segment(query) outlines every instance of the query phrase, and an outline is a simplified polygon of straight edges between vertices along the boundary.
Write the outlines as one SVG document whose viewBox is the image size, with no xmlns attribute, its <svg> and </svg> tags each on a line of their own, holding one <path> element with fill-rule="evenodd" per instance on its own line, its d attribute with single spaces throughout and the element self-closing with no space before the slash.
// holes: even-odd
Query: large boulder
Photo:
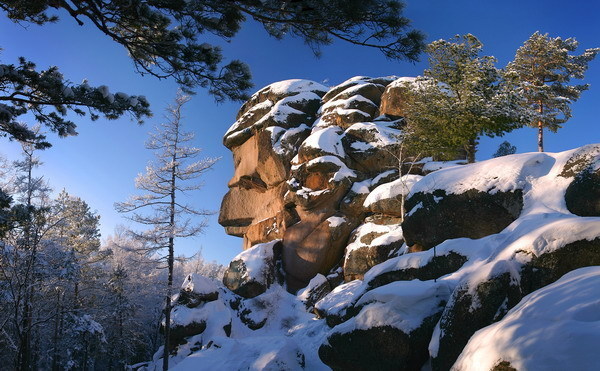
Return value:
<svg viewBox="0 0 600 371">
<path fill-rule="evenodd" d="M 556 162 L 554 157 L 544 153 L 532 153 L 516 156 L 505 156 L 478 163 L 441 169 L 425 176 L 413 187 L 406 201 L 407 214 L 402 224 L 406 243 L 410 246 L 417 245 L 417 250 L 431 248 L 448 239 L 466 237 L 475 239 L 498 233 L 508 226 L 520 216 L 524 205 L 523 188 L 533 179 L 542 178 L 556 184 L 555 190 L 561 189 L 555 181 L 556 176 L 543 178 L 552 171 Z M 563 212 L 562 208 L 558 205 L 552 211 Z"/>
<path fill-rule="evenodd" d="M 412 195 L 406 202 L 406 210 L 408 210 L 402 225 L 406 242 L 409 246 L 418 245 L 425 249 L 431 248 L 448 239 L 463 237 L 476 239 L 500 232 L 519 217 L 523 204 L 523 193 L 520 189 L 512 191 L 490 193 L 472 189 L 459 194 L 448 194 L 443 190 L 436 190 L 431 193 L 418 192 Z"/>
<path fill-rule="evenodd" d="M 283 277 L 281 269 L 281 262 L 282 246 L 281 241 L 277 240 L 267 243 L 259 244 L 237 255 L 230 264 L 223 278 L 223 282 L 226 287 L 235 293 L 245 298 L 253 298 L 265 292 L 274 283 L 283 284 Z"/>
<path fill-rule="evenodd" d="M 333 328 L 319 350 L 319 355 L 322 361 L 334 370 L 420 370 L 429 357 L 427 348 L 432 332 L 450 292 L 445 283 L 400 281 L 366 292 L 353 307 L 361 309 L 356 316 Z"/>
<path fill-rule="evenodd" d="M 597 346 L 600 342 L 600 331 L 597 330 L 600 319 L 600 266 L 577 269 L 565 275 L 556 282 L 527 296 L 500 321 L 479 331 L 471 338 L 453 367 L 456 371 L 497 370 L 518 370 L 549 369 L 562 370 L 570 369 L 577 370 L 591 370 L 597 368 L 598 364 Z"/>
<path fill-rule="evenodd" d="M 375 266 L 387 260 L 393 253 L 399 251 L 404 242 L 402 232 L 400 225 L 401 220 L 398 218 L 376 215 L 368 218 L 353 233 L 346 248 L 343 268 L 345 281 L 348 282 L 357 279 L 363 279 L 365 273 Z"/>
</svg>

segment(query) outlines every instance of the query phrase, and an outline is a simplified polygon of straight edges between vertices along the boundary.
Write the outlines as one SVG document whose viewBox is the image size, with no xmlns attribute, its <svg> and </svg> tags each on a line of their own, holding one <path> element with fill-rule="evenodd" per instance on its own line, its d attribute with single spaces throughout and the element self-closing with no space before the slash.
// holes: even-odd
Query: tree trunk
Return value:
<svg viewBox="0 0 600 371">
<path fill-rule="evenodd" d="M 540 118 L 540 120 L 538 120 L 538 151 L 540 152 L 544 152 L 543 139 L 543 122 Z M 541 102 L 538 102 L 539 106 L 538 112 L 540 113 L 540 117 L 542 116 L 544 109 L 543 102 L 539 101 Z"/>
<path fill-rule="evenodd" d="M 538 121 L 538 151 L 540 152 L 544 152 L 543 139 L 543 125 L 542 121 Z"/>
<path fill-rule="evenodd" d="M 469 163 L 474 163 L 475 161 L 475 156 L 477 143 L 476 139 L 470 139 L 469 142 L 466 147 L 467 157 L 468 164 Z"/>
<path fill-rule="evenodd" d="M 169 222 L 170 230 L 170 234 L 168 242 L 168 273 L 167 292 L 165 314 L 165 342 L 163 356 L 163 371 L 168 371 L 168 362 L 170 342 L 169 340 L 170 334 L 171 294 L 172 296 L 174 262 L 174 246 L 175 224 L 175 209 L 177 161 L 177 147 L 179 135 L 179 121 L 177 121 L 177 128 L 175 136 L 173 152 L 172 158 L 173 166 L 171 170 L 170 191 L 170 218 Z"/>
<path fill-rule="evenodd" d="M 59 351 L 59 341 L 60 337 L 59 335 L 61 332 L 62 315 L 61 311 L 62 311 L 60 299 L 60 291 L 57 291 L 57 302 L 56 306 L 57 306 L 54 332 L 53 341 L 54 351 L 53 349 L 52 364 L 52 371 L 59 371 L 59 364 L 60 360 Z"/>
</svg>

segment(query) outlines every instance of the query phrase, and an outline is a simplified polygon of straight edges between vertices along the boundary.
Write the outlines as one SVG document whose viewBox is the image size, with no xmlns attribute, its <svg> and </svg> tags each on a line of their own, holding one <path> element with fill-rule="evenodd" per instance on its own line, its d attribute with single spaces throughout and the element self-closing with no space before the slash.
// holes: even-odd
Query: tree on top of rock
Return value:
<svg viewBox="0 0 600 371">
<path fill-rule="evenodd" d="M 538 129 L 538 150 L 543 153 L 543 129 L 547 128 L 553 132 L 557 131 L 571 116 L 570 104 L 578 99 L 583 91 L 588 89 L 589 84 L 569 85 L 571 78 L 578 79 L 583 79 L 589 62 L 593 60 L 600 50 L 600 48 L 587 49 L 580 55 L 574 55 L 568 54 L 577 50 L 578 42 L 573 38 L 563 39 L 559 37 L 553 39 L 546 34 L 535 32 L 517 51 L 514 59 L 506 68 L 514 80 L 523 99 L 522 104 L 529 112 L 529 125 Z"/>
<path fill-rule="evenodd" d="M 476 148 L 480 135 L 499 136 L 521 126 L 521 115 L 516 96 L 504 82 L 502 71 L 495 67 L 496 58 L 489 56 L 480 56 L 483 45 L 474 35 L 469 34 L 461 36 L 457 35 L 452 40 L 440 40 L 432 42 L 427 48 L 430 68 L 424 71 L 424 76 L 408 84 L 405 137 L 409 148 L 425 155 L 435 154 L 441 159 L 454 159 L 460 151 L 466 152 L 468 161 L 474 163 Z"/>
</svg>

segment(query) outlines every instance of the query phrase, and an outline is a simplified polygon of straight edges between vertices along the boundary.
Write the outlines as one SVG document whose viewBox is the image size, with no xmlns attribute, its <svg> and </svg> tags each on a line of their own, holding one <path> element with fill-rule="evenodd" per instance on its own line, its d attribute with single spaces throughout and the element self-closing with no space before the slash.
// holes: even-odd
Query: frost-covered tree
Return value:
<svg viewBox="0 0 600 371">
<path fill-rule="evenodd" d="M 429 57 L 429 68 L 424 71 L 424 76 L 413 82 L 407 84 L 407 108 L 405 114 L 407 144 L 415 150 L 428 155 L 434 154 L 441 158 L 453 158 L 461 150 L 465 152 L 469 162 L 474 162 L 476 149 L 480 135 L 499 136 L 522 125 L 517 98 L 504 81 L 501 71 L 495 67 L 496 58 L 481 55 L 483 45 L 474 35 L 469 34 L 461 36 L 457 35 L 452 40 L 437 40 L 426 46 Z"/>
<path fill-rule="evenodd" d="M 159 270 L 159 264 L 153 255 L 140 253 L 145 251 L 142 241 L 132 239 L 123 229 L 118 231 L 113 235 L 108 237 L 103 249 L 111 252 L 104 265 L 105 277 L 105 288 L 103 304 L 99 317 L 104 328 L 107 341 L 105 358 L 99 367 L 103 369 L 124 369 L 124 365 L 137 363 L 151 358 L 155 350 L 160 346 L 159 331 L 162 309 L 164 302 L 164 278 L 162 274 L 163 270 Z"/>
<path fill-rule="evenodd" d="M 13 337 L 12 345 L 14 357 L 10 360 L 16 369 L 32 368 L 33 354 L 32 343 L 34 332 L 39 324 L 36 314 L 36 301 L 40 294 L 41 281 L 39 271 L 41 265 L 40 256 L 40 251 L 43 247 L 42 239 L 47 229 L 48 194 L 49 188 L 43 178 L 34 174 L 41 162 L 35 153 L 36 149 L 34 145 L 21 141 L 22 153 L 22 159 L 13 162 L 13 176 L 7 189 L 11 196 L 9 201 L 16 201 L 16 204 L 4 203 L 6 208 L 10 207 L 0 227 L 3 231 L 0 243 L 0 277 L 4 277 L 5 297 L 5 309 L 10 308 L 10 315 L 9 332 Z"/>
<path fill-rule="evenodd" d="M 117 211 L 131 214 L 131 220 L 152 228 L 134 235 L 145 242 L 150 249 L 156 251 L 165 249 L 168 272 L 165 311 L 165 340 L 163 362 L 163 368 L 168 370 L 171 300 L 173 288 L 173 274 L 175 259 L 175 239 L 196 236 L 202 232 L 206 222 L 203 217 L 199 222 L 197 217 L 209 216 L 209 212 L 195 208 L 185 202 L 185 197 L 188 192 L 201 188 L 202 184 L 196 180 L 211 168 L 218 159 L 208 158 L 192 162 L 202 150 L 187 145 L 194 137 L 193 133 L 182 131 L 182 107 L 190 98 L 180 92 L 175 101 L 168 109 L 168 120 L 152 133 L 146 147 L 154 151 L 156 162 L 147 166 L 145 174 L 140 174 L 136 179 L 136 187 L 146 193 L 132 196 L 128 201 L 115 204 Z"/>
<path fill-rule="evenodd" d="M 553 38 L 536 31 L 517 51 L 514 60 L 506 67 L 522 96 L 522 105 L 528 110 L 529 125 L 538 129 L 538 148 L 539 152 L 544 152 L 543 137 L 544 127 L 555 133 L 571 116 L 570 104 L 578 99 L 583 91 L 588 89 L 588 84 L 569 85 L 570 79 L 583 79 L 589 63 L 600 52 L 600 48 L 587 49 L 580 55 L 569 54 L 577 49 L 579 43 L 573 38 L 563 39 L 559 37 Z"/>
<path fill-rule="evenodd" d="M 177 0 L 155 1 L 132 0 L 122 1 L 90 0 L 75 0 L 65 1 L 43 0 L 23 1 L 5 0 L 0 2 L 0 7 L 12 21 L 40 24 L 57 21 L 58 16 L 68 15 L 81 25 L 89 23 L 127 50 L 139 72 L 161 78 L 172 77 L 184 88 L 205 87 L 219 101 L 224 99 L 243 100 L 247 89 L 251 87 L 249 69 L 243 62 L 236 60 L 224 62 L 221 47 L 207 43 L 219 38 L 227 42 L 238 33 L 247 19 L 251 19 L 263 25 L 269 35 L 279 39 L 289 36 L 301 37 L 317 54 L 322 45 L 329 44 L 335 39 L 379 49 L 389 58 L 415 61 L 422 49 L 424 36 L 419 32 L 410 29 L 410 21 L 402 16 L 404 4 L 401 0 L 237 0 L 230 1 L 210 0 Z"/>
<path fill-rule="evenodd" d="M 515 154 L 517 149 L 516 146 L 512 145 L 507 141 L 503 141 L 499 146 L 497 150 L 497 151 L 491 156 L 495 158 L 513 154 Z"/>
</svg>

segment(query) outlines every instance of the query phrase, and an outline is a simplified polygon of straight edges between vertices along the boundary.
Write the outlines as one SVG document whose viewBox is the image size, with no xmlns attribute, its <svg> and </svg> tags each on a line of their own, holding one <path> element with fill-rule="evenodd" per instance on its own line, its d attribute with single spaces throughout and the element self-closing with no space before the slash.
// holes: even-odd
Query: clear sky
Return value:
<svg viewBox="0 0 600 371">
<path fill-rule="evenodd" d="M 39 153 L 45 164 L 40 170 L 57 193 L 63 188 L 87 201 L 101 216 L 101 232 L 104 238 L 113 233 L 116 225 L 129 223 L 113 209 L 113 202 L 122 201 L 135 192 L 133 180 L 153 155 L 143 147 L 149 131 L 163 119 L 164 108 L 175 98 L 177 86 L 171 81 L 137 75 L 125 50 L 91 27 L 81 27 L 63 12 L 58 14 L 63 18 L 56 24 L 42 26 L 13 24 L 4 17 L 0 17 L 0 63 L 15 63 L 20 55 L 32 60 L 41 70 L 56 64 L 68 80 L 78 83 L 86 77 L 92 86 L 107 85 L 113 93 L 119 91 L 147 96 L 155 116 L 140 127 L 126 118 L 109 122 L 101 119 L 92 123 L 85 119 L 77 118 L 79 136 L 62 139 L 49 135 L 54 147 Z M 538 30 L 551 36 L 574 37 L 580 42 L 580 50 L 600 46 L 600 2 L 587 0 L 558 1 L 554 0 L 517 1 L 445 0 L 408 0 L 405 15 L 413 21 L 414 26 L 427 34 L 427 41 L 451 37 L 457 34 L 472 33 L 484 43 L 484 53 L 498 57 L 498 66 L 503 67 L 512 59 L 517 48 L 533 33 Z M 226 57 L 244 60 L 251 67 L 256 90 L 275 81 L 296 78 L 310 79 L 329 85 L 335 85 L 353 76 L 417 76 L 427 67 L 426 55 L 416 64 L 387 60 L 377 51 L 340 42 L 324 48 L 322 57 L 317 60 L 301 41 L 292 39 L 278 41 L 267 37 L 266 32 L 254 23 L 247 23 L 236 38 L 223 46 Z M 205 187 L 190 197 L 190 202 L 201 208 L 218 211 L 222 197 L 227 191 L 227 182 L 233 173 L 231 154 L 222 144 L 222 136 L 233 122 L 240 103 L 215 104 L 211 97 L 200 91 L 185 108 L 185 127 L 197 134 L 195 145 L 204 149 L 204 157 L 223 157 L 204 179 Z M 547 151 L 556 152 L 600 141 L 600 58 L 591 63 L 585 81 L 592 86 L 573 107 L 573 118 L 556 134 L 546 136 L 545 147 Z M 193 240 L 180 243 L 178 252 L 188 254 L 202 247 L 204 258 L 226 264 L 241 250 L 241 239 L 225 235 L 215 216 L 211 217 L 205 234 Z M 482 139 L 477 160 L 488 159 L 504 139 L 517 146 L 518 152 L 536 151 L 536 131 L 525 127 L 502 138 Z M 0 137 L 0 153 L 10 159 L 17 159 L 19 151 L 18 145 Z"/>
</svg>

